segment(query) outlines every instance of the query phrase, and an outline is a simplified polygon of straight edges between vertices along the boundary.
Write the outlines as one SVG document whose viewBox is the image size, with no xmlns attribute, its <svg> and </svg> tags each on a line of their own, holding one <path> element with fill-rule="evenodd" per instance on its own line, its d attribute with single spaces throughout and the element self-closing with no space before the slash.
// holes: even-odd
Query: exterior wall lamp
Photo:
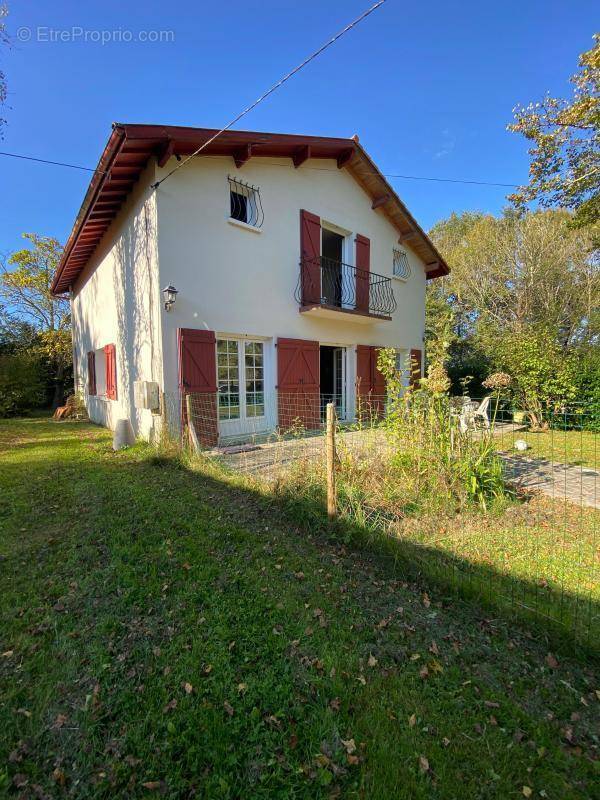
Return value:
<svg viewBox="0 0 600 800">
<path fill-rule="evenodd" d="M 169 284 L 162 291 L 163 296 L 164 300 L 164 309 L 168 312 L 175 303 L 178 292 L 176 288 Z"/>
</svg>

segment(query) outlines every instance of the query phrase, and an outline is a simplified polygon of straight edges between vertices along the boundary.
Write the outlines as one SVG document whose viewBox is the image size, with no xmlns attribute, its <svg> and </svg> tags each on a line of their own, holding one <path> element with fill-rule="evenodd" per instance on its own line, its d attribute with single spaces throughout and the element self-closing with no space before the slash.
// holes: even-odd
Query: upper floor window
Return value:
<svg viewBox="0 0 600 800">
<path fill-rule="evenodd" d="M 230 218 L 246 224 L 256 228 L 261 228 L 264 220 L 264 214 L 261 201 L 259 188 L 232 177 L 228 176 L 230 191 Z"/>
<path fill-rule="evenodd" d="M 407 254 L 404 250 L 394 249 L 393 254 L 393 275 L 398 278 L 405 280 L 410 276 L 411 272 Z"/>
</svg>

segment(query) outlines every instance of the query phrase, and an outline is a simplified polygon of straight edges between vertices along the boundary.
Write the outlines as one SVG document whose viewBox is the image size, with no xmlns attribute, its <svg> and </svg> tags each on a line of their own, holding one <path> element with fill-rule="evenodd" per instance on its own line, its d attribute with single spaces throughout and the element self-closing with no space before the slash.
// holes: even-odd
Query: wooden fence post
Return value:
<svg viewBox="0 0 600 800">
<path fill-rule="evenodd" d="M 327 477 L 327 512 L 330 519 L 336 518 L 337 513 L 337 506 L 335 476 L 335 407 L 333 403 L 328 403 L 326 407 L 326 455 Z"/>
<path fill-rule="evenodd" d="M 189 443 L 195 451 L 200 451 L 200 444 L 198 440 L 192 414 L 192 408 L 191 395 L 187 393 L 185 397 L 186 409 L 186 413 Z"/>
</svg>

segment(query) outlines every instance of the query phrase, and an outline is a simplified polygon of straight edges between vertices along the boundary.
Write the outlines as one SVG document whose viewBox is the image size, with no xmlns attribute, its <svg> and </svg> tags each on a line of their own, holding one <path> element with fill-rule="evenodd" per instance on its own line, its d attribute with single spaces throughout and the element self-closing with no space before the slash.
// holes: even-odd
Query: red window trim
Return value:
<svg viewBox="0 0 600 800">
<path fill-rule="evenodd" d="M 114 344 L 109 344 L 104 347 L 105 361 L 105 375 L 106 395 L 107 399 L 113 400 L 117 400 L 117 385 L 116 362 L 116 348 Z"/>
<path fill-rule="evenodd" d="M 95 357 L 95 352 L 90 350 L 87 354 L 88 382 L 88 394 L 91 396 L 95 396 L 97 392 L 96 385 Z"/>
</svg>

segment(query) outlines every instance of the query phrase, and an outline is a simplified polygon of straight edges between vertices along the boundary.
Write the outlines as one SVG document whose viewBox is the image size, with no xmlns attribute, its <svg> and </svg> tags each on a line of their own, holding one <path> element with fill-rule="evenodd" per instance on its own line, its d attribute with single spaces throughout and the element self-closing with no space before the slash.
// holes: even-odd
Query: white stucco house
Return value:
<svg viewBox="0 0 600 800">
<path fill-rule="evenodd" d="M 350 139 L 232 131 L 219 135 L 186 164 L 182 162 L 217 133 L 209 129 L 115 123 L 74 225 L 52 285 L 54 293 L 71 295 L 76 385 L 83 394 L 91 420 L 110 427 L 125 417 L 140 438 L 157 436 L 168 406 L 185 415 L 185 394 L 206 397 L 208 414 L 214 416 L 214 441 L 288 425 L 291 405 L 318 413 L 323 400 L 335 400 L 341 418 L 352 420 L 358 394 L 384 392 L 382 380 L 376 366 L 377 347 L 393 347 L 421 363 L 426 281 L 449 273 L 444 260 L 354 136 Z"/>
</svg>

